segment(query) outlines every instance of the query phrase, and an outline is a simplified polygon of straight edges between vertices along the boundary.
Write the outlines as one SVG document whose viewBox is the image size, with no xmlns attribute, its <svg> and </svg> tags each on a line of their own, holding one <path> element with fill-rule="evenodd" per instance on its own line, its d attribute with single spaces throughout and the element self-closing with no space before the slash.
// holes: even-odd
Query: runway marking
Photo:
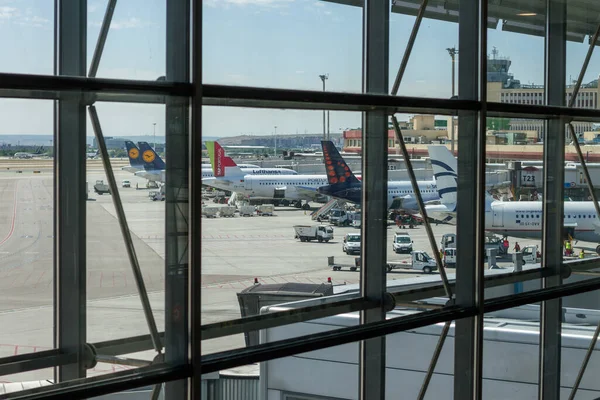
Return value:
<svg viewBox="0 0 600 400">
<path fill-rule="evenodd" d="M 44 269 L 38 278 L 35 284 L 34 283 L 34 288 L 37 288 L 37 286 L 46 272 Z"/>
<path fill-rule="evenodd" d="M 0 245 L 4 244 L 12 235 L 14 232 L 16 216 L 17 206 L 17 204 L 18 180 L 15 184 L 14 191 L 13 212 L 12 220 L 11 223 L 11 227 L 10 231 L 6 237 L 1 241 L 0 240 Z"/>
<path fill-rule="evenodd" d="M 23 286 L 25 286 L 25 283 L 28 281 L 32 274 L 32 272 L 30 272 L 26 279 L 24 281 L 22 285 Z"/>
</svg>

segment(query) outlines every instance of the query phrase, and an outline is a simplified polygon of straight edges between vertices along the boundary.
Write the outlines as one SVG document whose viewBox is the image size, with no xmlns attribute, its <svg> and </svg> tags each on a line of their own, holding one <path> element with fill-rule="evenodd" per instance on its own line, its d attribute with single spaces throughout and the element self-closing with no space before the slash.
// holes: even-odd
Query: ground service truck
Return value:
<svg viewBox="0 0 600 400">
<path fill-rule="evenodd" d="M 333 238 L 333 228 L 329 226 L 321 225 L 314 225 L 310 226 L 306 225 L 297 225 L 293 227 L 295 231 L 295 238 L 300 239 L 301 242 L 304 242 L 314 240 L 318 240 L 318 242 L 327 242 Z"/>
</svg>

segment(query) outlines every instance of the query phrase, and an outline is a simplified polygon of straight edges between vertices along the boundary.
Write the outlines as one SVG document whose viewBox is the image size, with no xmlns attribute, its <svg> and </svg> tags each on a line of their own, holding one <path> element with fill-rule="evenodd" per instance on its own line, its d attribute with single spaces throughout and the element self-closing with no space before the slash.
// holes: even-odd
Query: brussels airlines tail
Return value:
<svg viewBox="0 0 600 400">
<path fill-rule="evenodd" d="M 326 174 L 329 185 L 317 188 L 319 193 L 325 195 L 344 199 L 357 204 L 361 203 L 361 183 L 353 173 L 331 141 L 322 141 L 323 156 L 325 164 Z"/>
</svg>

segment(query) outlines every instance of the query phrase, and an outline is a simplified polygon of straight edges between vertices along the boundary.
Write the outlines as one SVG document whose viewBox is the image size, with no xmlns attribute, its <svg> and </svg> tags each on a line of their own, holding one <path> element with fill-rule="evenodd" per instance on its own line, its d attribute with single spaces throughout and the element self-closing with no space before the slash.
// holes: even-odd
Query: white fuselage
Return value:
<svg viewBox="0 0 600 400">
<path fill-rule="evenodd" d="M 511 202 L 493 201 L 486 206 L 485 219 L 485 230 L 489 232 L 521 238 L 540 239 L 542 234 L 542 213 L 543 201 L 517 201 Z M 593 202 L 587 201 L 576 202 L 567 200 L 564 204 L 564 229 L 570 231 L 571 236 L 579 240 L 600 243 L 600 225 Z M 442 205 L 425 207 L 429 217 L 437 219 L 456 225 L 456 213 Z"/>
<path fill-rule="evenodd" d="M 397 206 L 406 209 L 418 209 L 416 198 L 410 181 L 388 181 L 388 209 L 392 207 L 396 198 L 403 198 L 402 203 Z M 424 202 L 434 201 L 435 200 L 440 200 L 435 181 L 417 181 L 417 185 L 419 189 L 422 198 Z"/>
<path fill-rule="evenodd" d="M 243 173 L 251 175 L 297 175 L 298 173 L 292 169 L 282 168 L 275 168 L 249 167 L 250 164 L 242 164 L 237 166 L 241 169 Z M 212 167 L 202 167 L 202 178 L 214 178 L 214 173 Z"/>
<path fill-rule="evenodd" d="M 317 192 L 317 188 L 321 186 L 327 185 L 327 179 L 325 175 L 245 175 L 243 176 L 228 176 L 221 178 L 207 178 L 203 179 L 203 184 L 214 187 L 218 189 L 235 192 L 246 197 L 271 199 L 278 198 L 292 200 L 312 200 L 320 195 Z"/>
</svg>

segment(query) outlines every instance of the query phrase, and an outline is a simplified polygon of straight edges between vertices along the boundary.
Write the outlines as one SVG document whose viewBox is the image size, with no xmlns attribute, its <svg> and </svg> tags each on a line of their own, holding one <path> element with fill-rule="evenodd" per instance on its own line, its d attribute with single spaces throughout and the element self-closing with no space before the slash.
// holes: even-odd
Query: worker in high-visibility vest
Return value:
<svg viewBox="0 0 600 400">
<path fill-rule="evenodd" d="M 567 256 L 570 256 L 572 253 L 572 245 L 570 240 L 569 240 L 565 242 L 565 252 Z"/>
<path fill-rule="evenodd" d="M 581 259 L 584 259 L 585 256 L 584 251 L 582 248 L 579 254 L 579 258 Z"/>
</svg>

